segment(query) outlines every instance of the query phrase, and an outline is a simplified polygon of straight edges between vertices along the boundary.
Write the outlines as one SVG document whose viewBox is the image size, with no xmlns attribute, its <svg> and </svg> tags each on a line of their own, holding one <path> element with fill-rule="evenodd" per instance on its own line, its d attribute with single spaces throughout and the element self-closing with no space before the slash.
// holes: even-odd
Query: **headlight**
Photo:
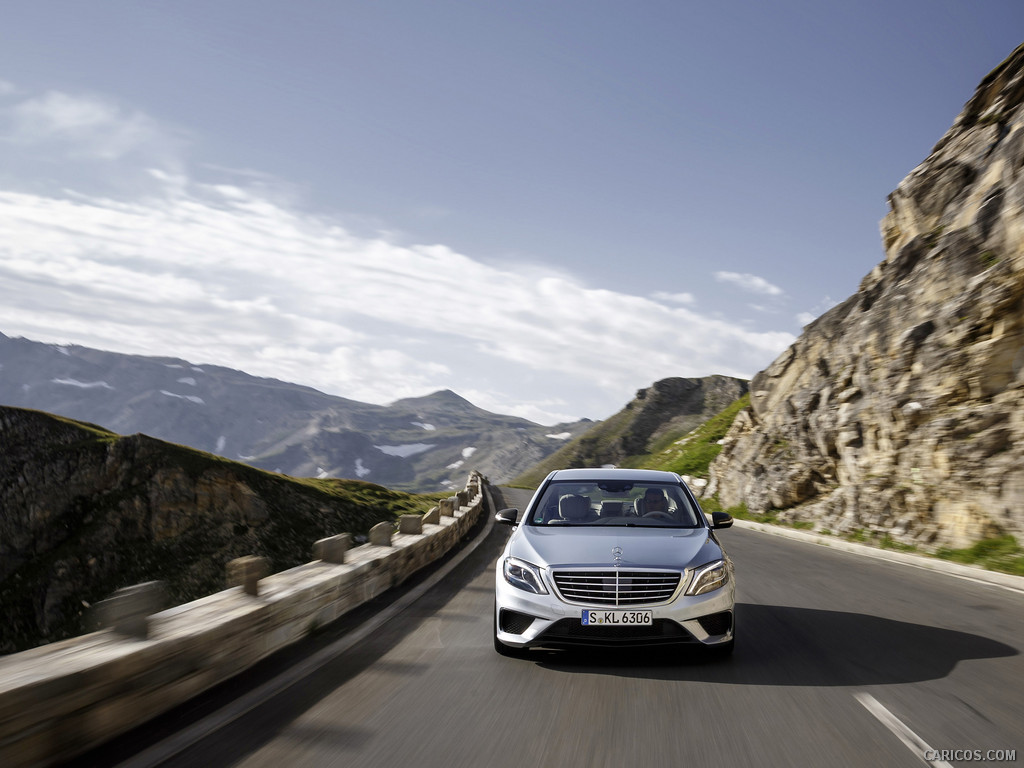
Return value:
<svg viewBox="0 0 1024 768">
<path fill-rule="evenodd" d="M 537 594 L 548 594 L 541 575 L 541 569 L 531 564 L 513 557 L 509 557 L 504 560 L 503 571 L 505 580 L 514 587 Z"/>
<path fill-rule="evenodd" d="M 689 587 L 686 591 L 686 595 L 700 595 L 718 589 L 728 583 L 729 577 L 727 565 L 724 560 L 717 560 L 699 567 L 695 571 Z"/>
</svg>

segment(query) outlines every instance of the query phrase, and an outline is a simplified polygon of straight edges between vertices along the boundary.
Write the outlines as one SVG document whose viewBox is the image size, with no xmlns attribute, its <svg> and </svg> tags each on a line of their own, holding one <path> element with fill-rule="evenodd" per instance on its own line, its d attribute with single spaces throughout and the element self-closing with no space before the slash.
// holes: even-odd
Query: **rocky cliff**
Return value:
<svg viewBox="0 0 1024 768">
<path fill-rule="evenodd" d="M 365 533 L 374 523 L 393 519 L 402 512 L 426 511 L 436 498 L 412 496 L 355 480 L 300 480 L 266 472 L 141 435 L 122 437 L 97 427 L 30 410 L 0 407 L 0 650 L 0 654 L 82 633 L 89 606 L 120 588 L 151 580 L 165 580 L 172 604 L 183 603 L 225 588 L 225 564 L 235 557 L 253 554 L 268 557 L 275 572 L 309 561 L 315 540 L 342 532 Z"/>
<path fill-rule="evenodd" d="M 880 225 L 887 257 L 862 282 L 857 293 L 806 327 L 799 340 L 751 382 L 751 407 L 736 420 L 712 469 L 709 488 L 727 507 L 745 503 L 752 512 L 782 509 L 781 518 L 813 520 L 817 527 L 839 533 L 861 530 L 912 544 L 961 546 L 1000 533 L 1024 534 L 1024 174 L 1024 49 L 1022 45 L 983 81 L 945 136 L 889 197 L 890 210 Z"/>
</svg>

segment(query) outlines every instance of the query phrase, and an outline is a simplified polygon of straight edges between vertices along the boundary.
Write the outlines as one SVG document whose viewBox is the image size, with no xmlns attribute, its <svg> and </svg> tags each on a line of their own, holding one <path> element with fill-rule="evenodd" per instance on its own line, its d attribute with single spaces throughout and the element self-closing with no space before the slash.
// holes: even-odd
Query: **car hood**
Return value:
<svg viewBox="0 0 1024 768">
<path fill-rule="evenodd" d="M 510 545 L 509 554 L 537 565 L 556 567 L 589 567 L 615 564 L 613 549 L 620 549 L 621 567 L 634 567 L 676 569 L 681 570 L 706 563 L 723 556 L 721 550 L 710 536 L 707 528 L 689 529 L 626 527 L 556 527 L 522 526 Z"/>
</svg>

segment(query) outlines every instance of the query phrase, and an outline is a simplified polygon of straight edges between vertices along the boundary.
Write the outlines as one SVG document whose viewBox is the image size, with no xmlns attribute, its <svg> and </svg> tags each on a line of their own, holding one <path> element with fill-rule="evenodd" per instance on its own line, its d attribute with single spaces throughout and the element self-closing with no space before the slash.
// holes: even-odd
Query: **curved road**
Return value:
<svg viewBox="0 0 1024 768">
<path fill-rule="evenodd" d="M 1016 751 L 1017 763 L 1024 762 L 1024 593 L 745 530 L 725 530 L 719 535 L 736 564 L 738 581 L 737 648 L 733 658 L 721 661 L 636 651 L 597 653 L 535 651 L 528 660 L 501 658 L 492 649 L 493 564 L 509 532 L 496 525 L 481 547 L 436 588 L 360 646 L 167 763 L 176 766 L 215 765 L 278 768 L 286 766 L 663 766 L 766 765 L 921 766 L 925 749 L 946 750 Z M 525 507 L 529 493 L 505 489 L 506 505 Z M 979 762 L 949 759 L 953 766 Z"/>
</svg>

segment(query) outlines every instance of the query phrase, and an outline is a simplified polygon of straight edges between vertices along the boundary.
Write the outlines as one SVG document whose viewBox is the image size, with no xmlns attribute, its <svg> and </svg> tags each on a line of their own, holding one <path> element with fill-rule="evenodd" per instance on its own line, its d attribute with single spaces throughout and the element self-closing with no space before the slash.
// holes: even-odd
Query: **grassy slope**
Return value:
<svg viewBox="0 0 1024 768">
<path fill-rule="evenodd" d="M 86 627 L 87 607 L 121 587 L 155 579 L 166 581 L 172 603 L 183 603 L 224 588 L 224 565 L 232 558 L 247 554 L 268 556 L 275 572 L 310 560 L 314 540 L 341 532 L 364 534 L 379 521 L 393 521 L 401 514 L 426 512 L 441 496 L 403 493 L 358 480 L 295 478 L 269 472 L 185 447 L 140 436 L 123 437 L 96 426 L 33 411 L 9 409 L 22 424 L 21 440 L 0 465 L 3 478 L 47 476 L 21 500 L 28 508 L 18 510 L 9 497 L 2 522 L 13 538 L 32 541 L 32 547 L 15 552 L 0 576 L 0 615 L 7 617 L 0 644 L 0 652 L 18 650 L 81 633 Z M 265 512 L 255 517 L 214 502 L 208 514 L 197 512 L 197 494 L 208 493 L 221 488 L 229 506 L 232 493 L 255 494 Z M 170 493 L 161 510 L 152 506 L 154 493 Z M 47 521 L 38 522 L 31 508 L 46 508 Z M 117 466 L 117 481 L 111 481 L 111 466 Z M 167 476 L 177 478 L 168 490 Z M 70 473 L 53 468 L 71 467 Z"/>
<path fill-rule="evenodd" d="M 666 437 L 655 452 L 644 457 L 640 457 L 636 466 L 671 471 L 684 475 L 707 479 L 709 464 L 717 457 L 721 450 L 720 442 L 731 426 L 737 414 L 751 403 L 748 394 L 735 401 L 719 413 L 683 437 Z"/>
</svg>

